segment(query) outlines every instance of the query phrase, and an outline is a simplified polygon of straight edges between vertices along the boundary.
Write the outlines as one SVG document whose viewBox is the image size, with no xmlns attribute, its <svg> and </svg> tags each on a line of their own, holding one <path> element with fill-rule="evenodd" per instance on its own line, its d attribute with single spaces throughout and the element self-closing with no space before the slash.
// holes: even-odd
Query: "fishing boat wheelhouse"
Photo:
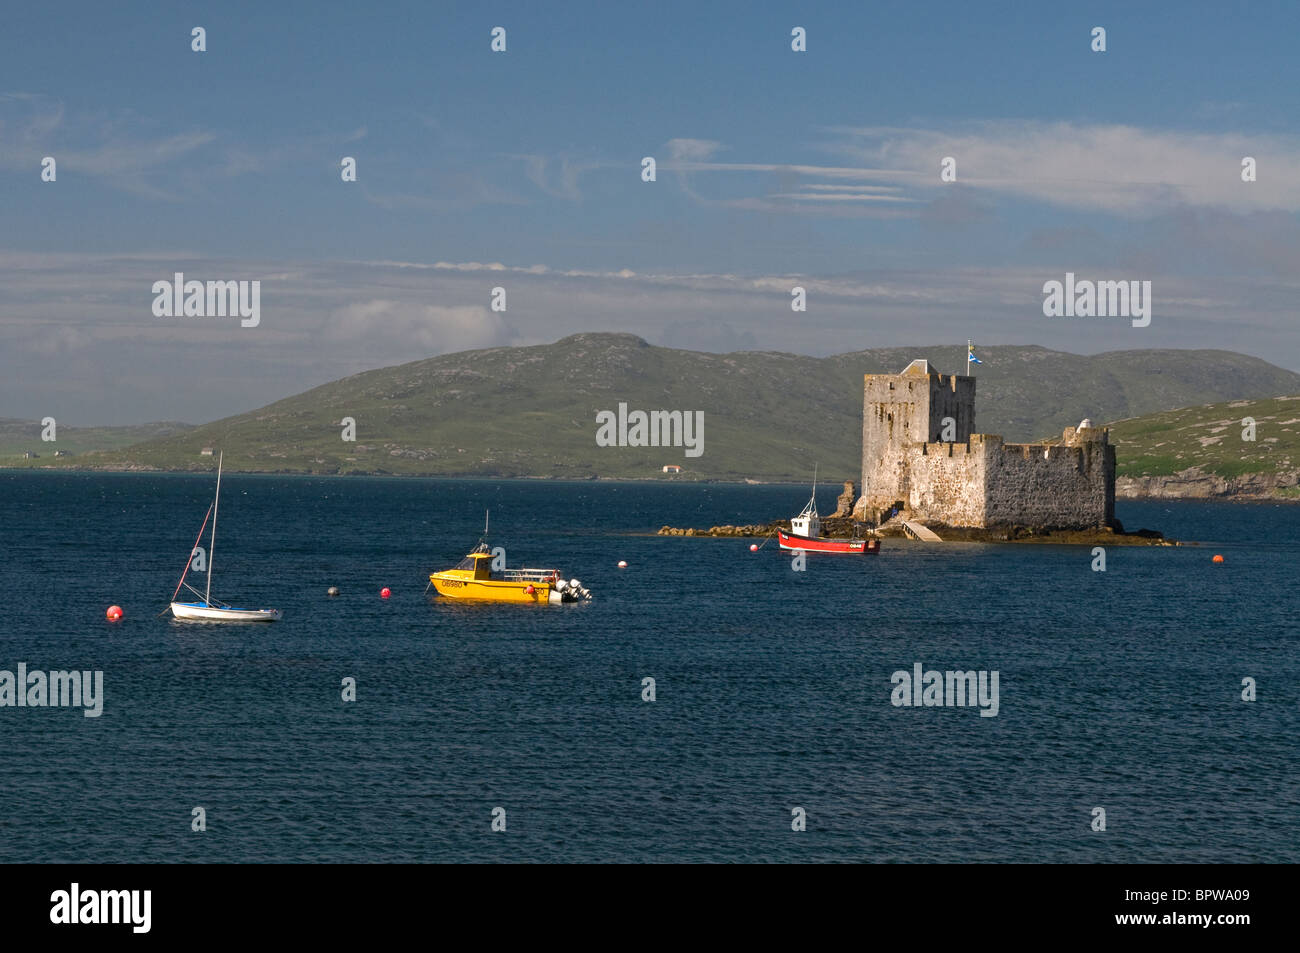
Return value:
<svg viewBox="0 0 1300 953">
<path fill-rule="evenodd" d="M 813 494 L 801 512 L 791 520 L 791 532 L 787 533 L 783 530 L 778 530 L 778 539 L 781 549 L 840 554 L 876 554 L 879 550 L 879 541 L 875 539 L 852 538 L 848 539 L 822 537 L 820 518 L 816 507 L 815 492 L 816 486 L 814 477 Z"/>
<path fill-rule="evenodd" d="M 568 580 L 561 578 L 558 569 L 492 569 L 493 554 L 483 540 L 453 568 L 430 574 L 430 581 L 440 595 L 451 598 L 525 603 L 556 604 L 590 598 L 590 592 L 576 579 Z"/>
</svg>

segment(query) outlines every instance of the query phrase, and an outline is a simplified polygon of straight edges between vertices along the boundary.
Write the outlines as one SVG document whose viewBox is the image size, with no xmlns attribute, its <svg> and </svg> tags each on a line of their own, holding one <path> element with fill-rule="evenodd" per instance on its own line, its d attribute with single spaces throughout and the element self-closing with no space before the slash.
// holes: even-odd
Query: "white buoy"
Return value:
<svg viewBox="0 0 1300 953">
<path fill-rule="evenodd" d="M 618 568 L 627 568 L 628 564 L 625 560 L 620 560 L 618 563 Z"/>
</svg>

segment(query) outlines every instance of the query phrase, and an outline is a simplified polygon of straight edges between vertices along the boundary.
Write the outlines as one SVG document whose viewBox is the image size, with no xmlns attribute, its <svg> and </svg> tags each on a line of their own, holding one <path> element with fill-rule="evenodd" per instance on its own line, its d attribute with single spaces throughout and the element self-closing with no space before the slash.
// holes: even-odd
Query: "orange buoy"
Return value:
<svg viewBox="0 0 1300 953">
<path fill-rule="evenodd" d="M 1212 557 L 1212 561 L 1217 564 L 1218 563 L 1224 563 L 1225 559 L 1221 554 L 1216 554 Z"/>
<path fill-rule="evenodd" d="M 759 548 L 757 544 L 751 544 L 749 548 L 751 552 L 756 552 Z"/>
<path fill-rule="evenodd" d="M 535 593 L 535 589 L 533 585 L 529 584 L 525 589 L 525 593 L 530 595 Z"/>
<path fill-rule="evenodd" d="M 388 599 L 391 595 L 391 590 L 387 587 L 381 588 L 380 596 L 384 599 Z"/>
<path fill-rule="evenodd" d="M 113 605 L 108 608 L 106 614 L 106 618 L 110 621 L 120 621 L 123 617 L 124 613 L 120 606 Z"/>
</svg>

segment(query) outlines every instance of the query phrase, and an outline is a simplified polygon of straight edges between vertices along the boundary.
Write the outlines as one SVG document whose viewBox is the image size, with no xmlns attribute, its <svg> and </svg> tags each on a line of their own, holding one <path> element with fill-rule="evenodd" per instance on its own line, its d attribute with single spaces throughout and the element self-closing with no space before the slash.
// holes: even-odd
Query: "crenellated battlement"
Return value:
<svg viewBox="0 0 1300 953">
<path fill-rule="evenodd" d="M 919 445 L 920 452 L 926 456 L 967 456 L 973 453 L 983 453 L 981 442 L 967 443 L 955 443 L 933 442 Z"/>
<path fill-rule="evenodd" d="M 1115 456 L 1106 431 L 1086 419 L 1077 427 L 1065 428 L 1060 443 L 1007 444 L 1000 435 L 975 433 L 975 377 L 941 374 L 924 359 L 912 361 L 900 374 L 864 374 L 863 460 L 862 495 L 854 509 L 859 518 L 869 518 L 901 504 L 915 516 L 957 526 L 984 526 L 1001 523 L 1058 528 L 1082 528 L 1113 523 Z"/>
</svg>

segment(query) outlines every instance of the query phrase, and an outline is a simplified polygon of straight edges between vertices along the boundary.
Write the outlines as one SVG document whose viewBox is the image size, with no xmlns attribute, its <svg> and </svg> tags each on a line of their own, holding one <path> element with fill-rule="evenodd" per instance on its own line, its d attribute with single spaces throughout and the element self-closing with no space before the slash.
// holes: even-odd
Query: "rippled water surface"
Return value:
<svg viewBox="0 0 1300 953">
<path fill-rule="evenodd" d="M 797 512 L 807 491 L 783 487 L 229 476 L 224 480 L 213 594 L 235 604 L 281 607 L 286 619 L 272 626 L 189 626 L 155 614 L 166 606 L 213 490 L 210 476 L 0 474 L 0 669 L 102 669 L 104 715 L 87 719 L 76 709 L 0 707 L 0 861 L 732 861 L 1300 861 L 1296 742 L 1300 708 L 1296 615 L 1300 506 L 1121 502 L 1120 519 L 1204 545 L 1178 548 L 1109 548 L 1103 574 L 1086 547 L 888 542 L 879 557 L 813 557 L 799 573 L 773 543 L 751 554 L 748 541 L 654 537 L 658 526 L 756 522 Z M 428 571 L 453 565 L 480 537 L 484 507 L 511 566 L 556 566 L 594 591 L 592 603 L 559 607 L 461 605 L 424 593 Z M 999 713 L 891 705 L 892 672 L 925 668 L 999 671 Z M 340 700 L 342 678 L 356 678 L 357 702 Z M 1257 679 L 1258 701 L 1242 701 L 1242 678 Z M 207 831 L 191 832 L 193 807 L 206 808 Z M 806 809 L 807 831 L 791 831 L 792 807 Z M 491 831 L 492 808 L 506 808 L 506 832 Z M 1091 831 L 1093 807 L 1106 809 L 1107 831 Z M 656 679 L 657 701 L 642 702 L 642 678 Z M 103 620 L 114 602 L 127 612 L 119 625 Z"/>
</svg>

